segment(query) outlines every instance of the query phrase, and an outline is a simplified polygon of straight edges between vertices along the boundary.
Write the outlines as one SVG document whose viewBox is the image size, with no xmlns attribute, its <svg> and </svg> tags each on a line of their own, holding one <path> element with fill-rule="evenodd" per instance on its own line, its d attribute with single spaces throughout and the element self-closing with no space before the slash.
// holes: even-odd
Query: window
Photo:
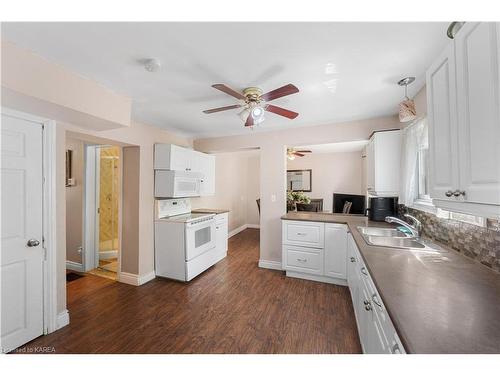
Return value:
<svg viewBox="0 0 500 375">
<path fill-rule="evenodd" d="M 419 200 L 426 200 L 430 201 L 429 182 L 429 161 L 428 152 L 429 154 L 428 143 L 427 145 L 419 147 L 417 158 L 417 166 L 416 170 L 417 174 L 416 180 L 418 185 L 417 188 L 417 196 Z"/>
</svg>

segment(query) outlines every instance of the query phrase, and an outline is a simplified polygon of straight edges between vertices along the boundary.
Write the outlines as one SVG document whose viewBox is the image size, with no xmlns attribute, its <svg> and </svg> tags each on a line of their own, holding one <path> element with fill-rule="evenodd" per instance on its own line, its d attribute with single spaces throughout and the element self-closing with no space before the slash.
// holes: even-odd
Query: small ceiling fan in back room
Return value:
<svg viewBox="0 0 500 375">
<path fill-rule="evenodd" d="M 305 153 L 310 153 L 313 151 L 309 150 L 296 150 L 293 148 L 287 148 L 287 158 L 290 160 L 294 160 L 298 155 L 298 157 L 302 157 L 305 156 Z"/>
<path fill-rule="evenodd" d="M 215 84 L 211 86 L 239 100 L 238 104 L 206 110 L 202 111 L 207 114 L 239 108 L 244 108 L 238 115 L 245 123 L 245 127 L 252 127 L 261 123 L 264 121 L 264 111 L 269 112 L 292 119 L 297 117 L 298 113 L 271 104 L 267 104 L 267 102 L 289 95 L 299 92 L 298 88 L 292 84 L 286 85 L 271 91 L 264 94 L 260 88 L 254 87 L 245 88 L 242 93 L 238 92 L 223 84 Z"/>
</svg>

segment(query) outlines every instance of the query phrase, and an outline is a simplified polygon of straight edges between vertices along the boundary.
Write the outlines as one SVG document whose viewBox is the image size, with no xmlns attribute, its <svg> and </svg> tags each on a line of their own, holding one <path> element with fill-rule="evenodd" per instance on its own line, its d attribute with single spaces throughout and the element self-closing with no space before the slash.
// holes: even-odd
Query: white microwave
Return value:
<svg viewBox="0 0 500 375">
<path fill-rule="evenodd" d="M 203 175 L 202 173 L 185 171 L 155 170 L 155 198 L 170 198 L 193 197 L 200 196 L 201 186 Z"/>
</svg>

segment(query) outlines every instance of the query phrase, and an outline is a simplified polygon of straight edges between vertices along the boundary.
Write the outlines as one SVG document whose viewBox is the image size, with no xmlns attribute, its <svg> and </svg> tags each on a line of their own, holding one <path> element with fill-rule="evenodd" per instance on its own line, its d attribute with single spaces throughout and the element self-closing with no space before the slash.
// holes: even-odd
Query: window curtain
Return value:
<svg viewBox="0 0 500 375">
<path fill-rule="evenodd" d="M 403 130 L 401 169 L 401 185 L 399 203 L 407 206 L 411 206 L 418 195 L 417 186 L 417 161 L 419 148 L 426 147 L 428 143 L 427 128 L 427 123 L 426 118 L 417 120 Z"/>
</svg>

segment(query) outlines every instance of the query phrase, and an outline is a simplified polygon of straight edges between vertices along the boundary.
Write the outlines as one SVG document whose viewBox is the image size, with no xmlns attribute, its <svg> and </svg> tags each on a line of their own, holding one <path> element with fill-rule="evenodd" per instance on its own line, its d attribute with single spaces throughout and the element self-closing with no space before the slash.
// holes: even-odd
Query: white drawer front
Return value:
<svg viewBox="0 0 500 375">
<path fill-rule="evenodd" d="M 323 273 L 323 251 L 321 250 L 314 252 L 301 250 L 300 248 L 294 247 L 285 247 L 286 255 L 286 269 L 291 271 L 295 271 L 313 274 L 322 275 Z"/>
<path fill-rule="evenodd" d="M 309 247 L 324 248 L 324 223 L 314 223 L 291 221 L 284 221 L 284 243 L 287 244 L 305 246 Z"/>
</svg>

